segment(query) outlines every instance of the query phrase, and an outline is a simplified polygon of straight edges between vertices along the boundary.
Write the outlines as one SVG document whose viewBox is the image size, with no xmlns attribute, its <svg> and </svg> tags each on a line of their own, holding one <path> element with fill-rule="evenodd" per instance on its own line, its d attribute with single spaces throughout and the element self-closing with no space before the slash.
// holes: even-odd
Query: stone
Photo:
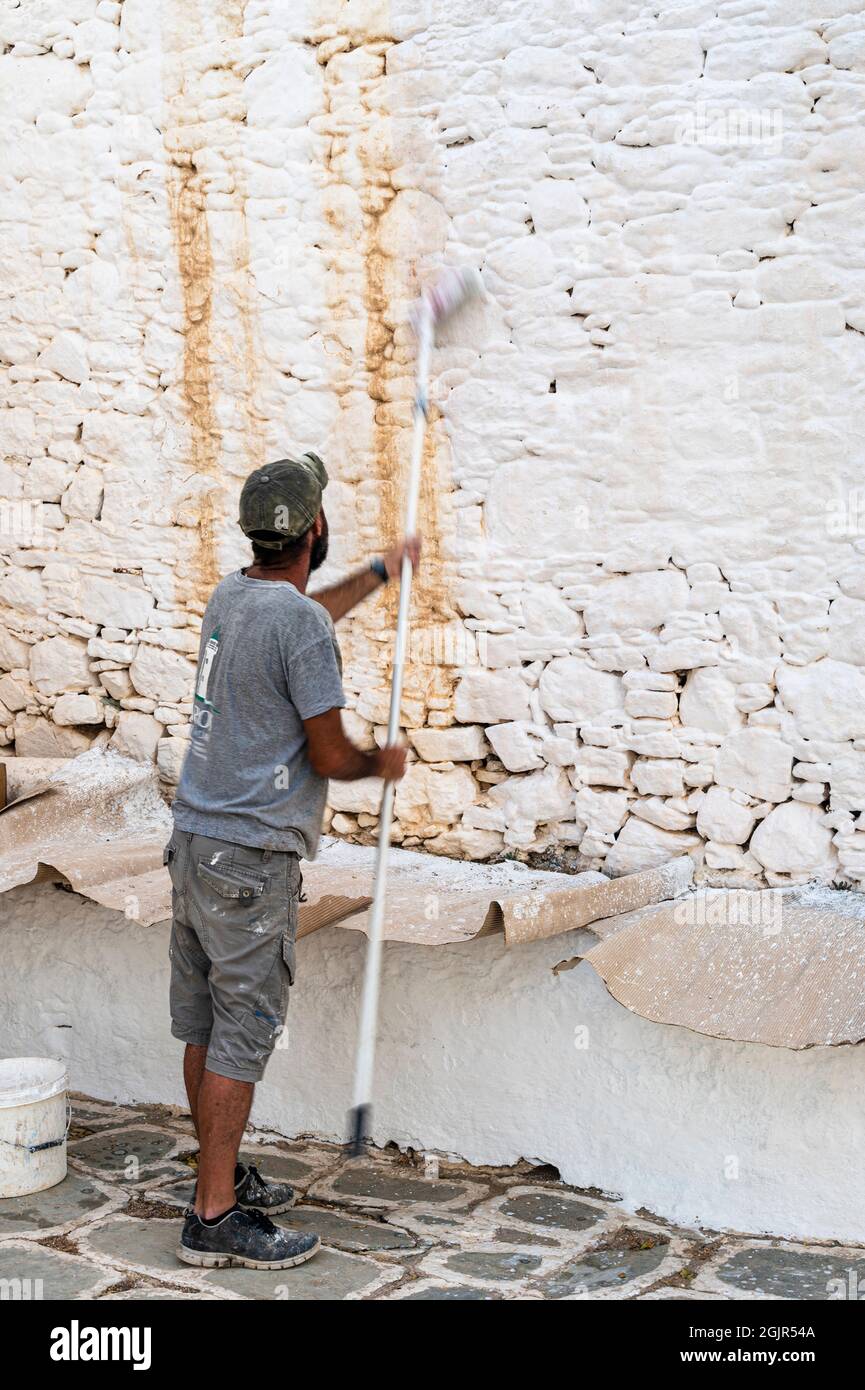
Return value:
<svg viewBox="0 0 865 1390">
<path fill-rule="evenodd" d="M 629 690 L 625 697 L 625 709 L 628 714 L 638 718 L 648 717 L 665 719 L 675 715 L 678 708 L 677 696 L 673 693 L 647 690 Z"/>
<path fill-rule="evenodd" d="M 35 689 L 45 696 L 86 690 L 93 682 L 85 642 L 72 637 L 55 636 L 34 644 L 30 653 L 30 676 Z"/>
<path fill-rule="evenodd" d="M 721 1282 L 759 1299 L 801 1301 L 825 1301 L 835 1298 L 848 1298 L 850 1286 L 850 1256 L 833 1255 L 830 1251 L 780 1248 L 762 1244 L 736 1251 L 718 1266 L 716 1276 Z"/>
<path fill-rule="evenodd" d="M 521 776 L 511 777 L 491 789 L 489 799 L 504 809 L 506 815 L 522 817 L 536 824 L 555 821 L 571 817 L 573 808 L 574 792 L 565 773 L 558 769 L 546 768 L 540 771 Z"/>
<path fill-rule="evenodd" d="M 15 1289 L 29 1290 L 29 1296 L 61 1301 L 94 1297 L 96 1288 L 111 1281 L 111 1273 L 88 1261 L 29 1241 L 7 1242 L 0 1249 L 0 1286 L 5 1289 L 4 1298 L 15 1299 Z M 18 1297 L 28 1297 L 26 1292 Z"/>
<path fill-rule="evenodd" d="M 0 671 L 7 671 L 29 667 L 29 645 L 18 638 L 5 626 L 0 622 Z"/>
<path fill-rule="evenodd" d="M 362 812 L 378 814 L 381 805 L 383 784 L 380 778 L 370 777 L 348 782 L 330 780 L 328 788 L 328 805 L 335 811 L 355 814 Z"/>
<path fill-rule="evenodd" d="M 124 710 L 120 713 L 115 732 L 112 737 L 110 746 L 117 752 L 138 761 L 151 762 L 155 760 L 157 753 L 157 748 L 163 733 L 163 726 L 148 713 Z"/>
<path fill-rule="evenodd" d="M 103 724 L 104 710 L 102 704 L 95 698 L 87 694 L 68 694 L 59 697 L 52 710 L 52 717 L 55 724 L 62 726 L 68 725 Z"/>
<path fill-rule="evenodd" d="M 690 672 L 679 699 L 679 712 L 683 724 L 701 730 L 725 735 L 742 726 L 744 721 L 736 702 L 736 685 L 717 667 L 703 667 Z"/>
<path fill-rule="evenodd" d="M 750 851 L 760 864 L 776 873 L 810 873 L 828 875 L 833 871 L 836 861 L 831 829 L 824 823 L 824 813 L 817 807 L 795 802 L 788 802 L 775 808 L 759 824 L 751 837 Z"/>
<path fill-rule="evenodd" d="M 159 738 L 157 745 L 156 759 L 160 777 L 166 782 L 172 785 L 179 784 L 183 763 L 188 749 L 188 740 L 180 738 Z"/>
<path fill-rule="evenodd" d="M 35 700 L 35 693 L 25 674 L 10 673 L 0 677 L 0 699 L 8 710 L 13 713 L 24 709 Z"/>
<path fill-rule="evenodd" d="M 397 783 L 395 797 L 395 814 L 404 827 L 432 822 L 448 824 L 457 821 L 464 811 L 477 797 L 477 785 L 467 768 L 458 766 L 446 771 L 434 769 L 423 763 L 419 762 L 410 765 L 402 779 Z"/>
<path fill-rule="evenodd" d="M 587 633 L 593 637 L 613 630 L 624 631 L 648 631 L 659 628 L 677 611 L 686 607 L 688 599 L 688 583 L 684 574 L 674 569 L 617 576 L 603 581 L 594 588 L 591 600 L 582 611 Z"/>
<path fill-rule="evenodd" d="M 99 515 L 103 497 L 103 476 L 100 470 L 83 464 L 77 471 L 60 499 L 61 511 L 68 517 L 89 521 L 96 519 Z"/>
<path fill-rule="evenodd" d="M 80 610 L 85 617 L 98 624 L 133 629 L 146 626 L 150 619 L 154 605 L 154 599 L 145 589 L 128 583 L 118 578 L 93 575 L 87 575 L 82 580 L 80 592 Z"/>
<path fill-rule="evenodd" d="M 408 734 L 409 741 L 423 760 L 427 762 L 457 761 L 471 761 L 485 757 L 489 751 L 483 729 L 476 725 L 455 725 L 447 728 L 410 730 Z"/>
<path fill-rule="evenodd" d="M 643 795 L 680 796 L 684 794 L 684 779 L 685 764 L 680 760 L 651 759 L 635 761 L 631 769 L 631 778 L 638 791 Z"/>
<path fill-rule="evenodd" d="M 629 752 L 610 748 L 589 745 L 578 748 L 575 760 L 575 775 L 581 783 L 591 786 L 624 787 L 630 785 L 630 769 L 633 762 L 633 755 Z"/>
<path fill-rule="evenodd" d="M 425 841 L 424 846 L 427 851 L 453 858 L 475 861 L 482 861 L 499 854 L 504 846 L 503 834 L 498 831 L 461 824 Z"/>
<path fill-rule="evenodd" d="M 45 350 L 40 354 L 38 360 L 41 366 L 55 372 L 64 379 L 79 385 L 88 380 L 90 374 L 86 341 L 80 333 L 65 331 L 56 335 Z"/>
<path fill-rule="evenodd" d="M 182 655 L 158 647 L 142 644 L 130 668 L 129 674 L 135 690 L 144 697 L 175 702 L 190 698 L 194 685 L 195 665 Z"/>
<path fill-rule="evenodd" d="M 4 1199 L 0 1205 L 0 1238 L 48 1232 L 95 1215 L 111 1201 L 111 1197 L 88 1175 L 69 1170 L 63 1182 L 40 1193 Z"/>
<path fill-rule="evenodd" d="M 776 674 L 777 687 L 785 708 L 793 714 L 799 734 L 807 738 L 844 741 L 865 736 L 865 672 L 848 663 L 827 659 L 802 667 L 779 665 Z"/>
<path fill-rule="evenodd" d="M 118 701 L 127 698 L 131 695 L 133 688 L 131 679 L 127 670 L 104 670 L 99 672 L 99 680 L 106 690 L 109 696 Z"/>
<path fill-rule="evenodd" d="M 661 644 L 653 649 L 649 658 L 649 664 L 653 670 L 664 672 L 680 671 L 716 665 L 720 662 L 719 644 L 694 638 L 680 638 Z"/>
<path fill-rule="evenodd" d="M 454 699 L 454 709 L 457 720 L 462 723 L 490 725 L 505 720 L 526 720 L 530 718 L 528 687 L 515 673 L 480 670 L 474 670 L 462 677 L 457 686 Z"/>
<path fill-rule="evenodd" d="M 572 656 L 552 659 L 545 668 L 538 684 L 542 708 L 554 721 L 572 721 L 577 725 L 623 712 L 624 689 L 620 678 L 612 673 L 597 670 L 582 659 Z"/>
<path fill-rule="evenodd" d="M 759 799 L 774 802 L 783 802 L 791 795 L 793 753 L 789 745 L 769 731 L 758 728 L 746 728 L 727 737 L 719 749 L 715 765 L 715 780 L 721 786 L 737 789 Z"/>
<path fill-rule="evenodd" d="M 364 751 L 371 751 L 377 746 L 373 733 L 373 723 L 359 715 L 356 710 L 346 708 L 341 711 L 343 727 L 348 738 L 358 747 Z"/>
<path fill-rule="evenodd" d="M 514 722 L 491 726 L 486 729 L 486 735 L 496 755 L 507 770 L 515 772 L 535 770 L 544 766 L 543 747 L 543 728 L 526 721 Z"/>
<path fill-rule="evenodd" d="M 697 817 L 697 829 L 706 839 L 734 845 L 741 845 L 747 842 L 756 823 L 756 817 L 752 809 L 736 800 L 727 788 L 716 786 L 709 788 L 700 806 Z"/>
<path fill-rule="evenodd" d="M 660 866 L 670 860 L 699 847 L 701 841 L 698 835 L 686 832 L 667 831 L 632 816 L 626 823 L 604 861 L 604 871 L 614 876 Z"/>
</svg>

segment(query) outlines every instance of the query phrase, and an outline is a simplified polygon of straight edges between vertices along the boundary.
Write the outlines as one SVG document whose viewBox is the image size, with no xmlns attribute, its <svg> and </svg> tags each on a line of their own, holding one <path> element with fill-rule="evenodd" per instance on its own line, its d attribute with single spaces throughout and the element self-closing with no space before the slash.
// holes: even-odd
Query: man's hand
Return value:
<svg viewBox="0 0 865 1390">
<path fill-rule="evenodd" d="M 403 556 L 408 555 L 412 565 L 413 572 L 417 572 L 421 551 L 422 539 L 419 535 L 407 538 L 384 553 L 383 559 L 389 579 L 398 579 L 401 575 Z"/>
<path fill-rule="evenodd" d="M 357 748 L 345 734 L 339 708 L 335 708 L 303 721 L 308 741 L 308 754 L 311 765 L 318 775 L 338 780 L 351 781 L 373 776 L 381 777 L 388 781 L 397 781 L 404 775 L 406 763 L 406 747 L 393 745 L 367 752 Z"/>
<path fill-rule="evenodd" d="M 398 781 L 403 777 L 406 767 L 406 747 L 399 745 L 386 745 L 375 754 L 377 763 L 376 774 L 386 781 L 394 782 Z"/>
</svg>

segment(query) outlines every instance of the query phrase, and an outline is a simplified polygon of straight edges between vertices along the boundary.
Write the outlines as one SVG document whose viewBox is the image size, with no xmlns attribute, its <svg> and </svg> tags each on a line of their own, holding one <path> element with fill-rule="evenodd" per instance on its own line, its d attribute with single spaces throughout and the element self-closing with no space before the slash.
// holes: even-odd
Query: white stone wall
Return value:
<svg viewBox="0 0 865 1390">
<path fill-rule="evenodd" d="M 617 873 L 692 851 L 715 883 L 865 878 L 865 584 L 865 497 L 859 478 L 865 322 L 864 24 L 862 0 L 745 0 L 735 5 L 614 0 L 392 0 L 4 0 L 0 7 L 0 110 L 3 114 L 0 553 L 0 753 L 66 755 L 100 737 L 158 763 L 171 785 L 182 760 L 200 615 L 212 584 L 246 554 L 234 522 L 238 486 L 251 467 L 293 449 L 317 448 L 331 468 L 332 573 L 344 572 L 397 533 L 410 430 L 412 350 L 405 312 L 419 282 L 442 260 L 481 268 L 489 297 L 448 328 L 434 357 L 435 403 L 422 506 L 426 551 L 403 715 L 415 756 L 396 801 L 401 842 L 471 857 L 569 847 L 583 864 Z M 346 627 L 344 644 L 353 733 L 371 747 L 386 717 L 393 594 L 382 595 Z M 333 786 L 334 830 L 364 837 L 375 828 L 377 786 Z"/>
</svg>

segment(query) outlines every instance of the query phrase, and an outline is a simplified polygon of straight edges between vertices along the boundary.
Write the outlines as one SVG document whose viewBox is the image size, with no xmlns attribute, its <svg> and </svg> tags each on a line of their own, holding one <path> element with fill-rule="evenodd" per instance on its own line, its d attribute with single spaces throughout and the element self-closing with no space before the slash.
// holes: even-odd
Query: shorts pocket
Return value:
<svg viewBox="0 0 865 1390">
<path fill-rule="evenodd" d="M 294 984 L 296 972 L 296 956 L 295 943 L 292 934 L 285 932 L 282 938 L 282 959 L 288 973 L 290 985 Z"/>
<path fill-rule="evenodd" d="M 196 866 L 197 877 L 210 889 L 223 899 L 249 902 L 263 895 L 269 883 L 268 875 L 260 871 L 230 863 L 213 865 L 205 859 L 199 859 Z"/>
</svg>

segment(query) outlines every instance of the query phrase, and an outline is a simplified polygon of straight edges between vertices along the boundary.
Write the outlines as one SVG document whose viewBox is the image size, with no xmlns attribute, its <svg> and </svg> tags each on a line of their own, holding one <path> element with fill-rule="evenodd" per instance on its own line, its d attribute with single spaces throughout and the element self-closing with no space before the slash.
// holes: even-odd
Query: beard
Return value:
<svg viewBox="0 0 865 1390">
<path fill-rule="evenodd" d="M 310 572 L 314 572 L 322 566 L 327 558 L 329 539 L 329 530 L 327 520 L 323 516 L 323 529 L 319 536 L 313 539 L 310 550 Z"/>
</svg>

